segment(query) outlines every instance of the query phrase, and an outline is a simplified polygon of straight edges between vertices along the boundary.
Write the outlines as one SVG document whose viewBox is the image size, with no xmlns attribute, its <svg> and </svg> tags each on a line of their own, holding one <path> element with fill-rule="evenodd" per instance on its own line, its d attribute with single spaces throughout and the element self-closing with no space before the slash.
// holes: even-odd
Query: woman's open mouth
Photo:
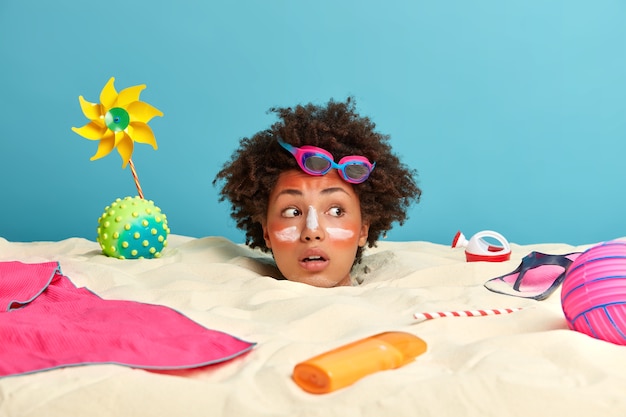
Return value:
<svg viewBox="0 0 626 417">
<path fill-rule="evenodd" d="M 329 259 L 325 255 L 320 253 L 321 254 L 307 254 L 302 258 L 299 261 L 300 266 L 304 269 L 310 272 L 318 272 L 324 269 L 328 266 Z"/>
</svg>

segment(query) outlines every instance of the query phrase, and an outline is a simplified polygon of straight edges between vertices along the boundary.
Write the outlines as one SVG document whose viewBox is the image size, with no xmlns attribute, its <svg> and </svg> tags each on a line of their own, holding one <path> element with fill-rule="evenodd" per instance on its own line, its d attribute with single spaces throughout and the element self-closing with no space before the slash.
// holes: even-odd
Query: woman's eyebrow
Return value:
<svg viewBox="0 0 626 417">
<path fill-rule="evenodd" d="M 331 194 L 337 192 L 342 192 L 346 194 L 348 194 L 348 193 L 344 188 L 338 187 L 330 187 L 332 188 L 323 189 L 321 192 L 321 194 Z"/>
<path fill-rule="evenodd" d="M 276 197 L 278 197 L 282 195 L 288 195 L 299 196 L 303 195 L 302 191 L 298 189 L 283 189 L 278 193 Z"/>
<path fill-rule="evenodd" d="M 302 196 L 303 192 L 299 189 L 297 189 L 287 188 L 280 191 L 276 197 L 283 195 Z M 331 194 L 337 192 L 342 192 L 346 194 L 348 194 L 348 193 L 344 188 L 340 187 L 329 187 L 331 188 L 327 188 L 320 191 L 320 194 Z"/>
</svg>

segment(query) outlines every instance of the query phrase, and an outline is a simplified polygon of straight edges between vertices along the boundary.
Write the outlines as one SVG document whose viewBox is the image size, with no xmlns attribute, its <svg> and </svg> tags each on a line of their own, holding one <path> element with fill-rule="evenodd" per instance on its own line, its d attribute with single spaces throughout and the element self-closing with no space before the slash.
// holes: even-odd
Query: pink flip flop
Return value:
<svg viewBox="0 0 626 417">
<path fill-rule="evenodd" d="M 562 282 L 569 267 L 572 263 L 582 252 L 578 252 L 561 255 L 552 255 L 534 251 L 524 257 L 518 267 L 510 273 L 492 279 L 483 284 L 486 288 L 494 292 L 508 295 L 539 300 L 547 299 L 558 287 Z"/>
</svg>

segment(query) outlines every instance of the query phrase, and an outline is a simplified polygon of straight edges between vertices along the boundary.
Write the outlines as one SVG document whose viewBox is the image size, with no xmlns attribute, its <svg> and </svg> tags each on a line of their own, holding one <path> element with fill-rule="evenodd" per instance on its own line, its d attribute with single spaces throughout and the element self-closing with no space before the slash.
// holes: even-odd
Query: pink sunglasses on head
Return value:
<svg viewBox="0 0 626 417">
<path fill-rule="evenodd" d="M 339 163 L 335 163 L 332 155 L 327 151 L 321 148 L 310 146 L 295 147 L 278 139 L 279 144 L 293 155 L 301 169 L 307 174 L 317 176 L 324 175 L 332 168 L 337 169 L 343 179 L 347 182 L 354 184 L 358 184 L 366 181 L 376 164 L 371 162 L 366 158 L 362 156 L 347 156 L 341 159 Z"/>
</svg>

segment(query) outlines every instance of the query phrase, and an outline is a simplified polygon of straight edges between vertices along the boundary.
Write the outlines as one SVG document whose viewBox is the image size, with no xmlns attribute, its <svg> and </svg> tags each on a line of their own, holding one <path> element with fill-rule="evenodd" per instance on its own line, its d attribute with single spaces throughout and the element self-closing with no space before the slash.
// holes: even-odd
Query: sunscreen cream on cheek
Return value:
<svg viewBox="0 0 626 417">
<path fill-rule="evenodd" d="M 327 228 L 326 231 L 328 235 L 331 239 L 338 240 L 347 240 L 353 237 L 355 233 L 352 230 L 339 228 Z"/>
<path fill-rule="evenodd" d="M 299 239 L 299 234 L 296 226 L 292 226 L 275 232 L 274 235 L 279 241 L 284 242 L 294 242 Z"/>
</svg>

